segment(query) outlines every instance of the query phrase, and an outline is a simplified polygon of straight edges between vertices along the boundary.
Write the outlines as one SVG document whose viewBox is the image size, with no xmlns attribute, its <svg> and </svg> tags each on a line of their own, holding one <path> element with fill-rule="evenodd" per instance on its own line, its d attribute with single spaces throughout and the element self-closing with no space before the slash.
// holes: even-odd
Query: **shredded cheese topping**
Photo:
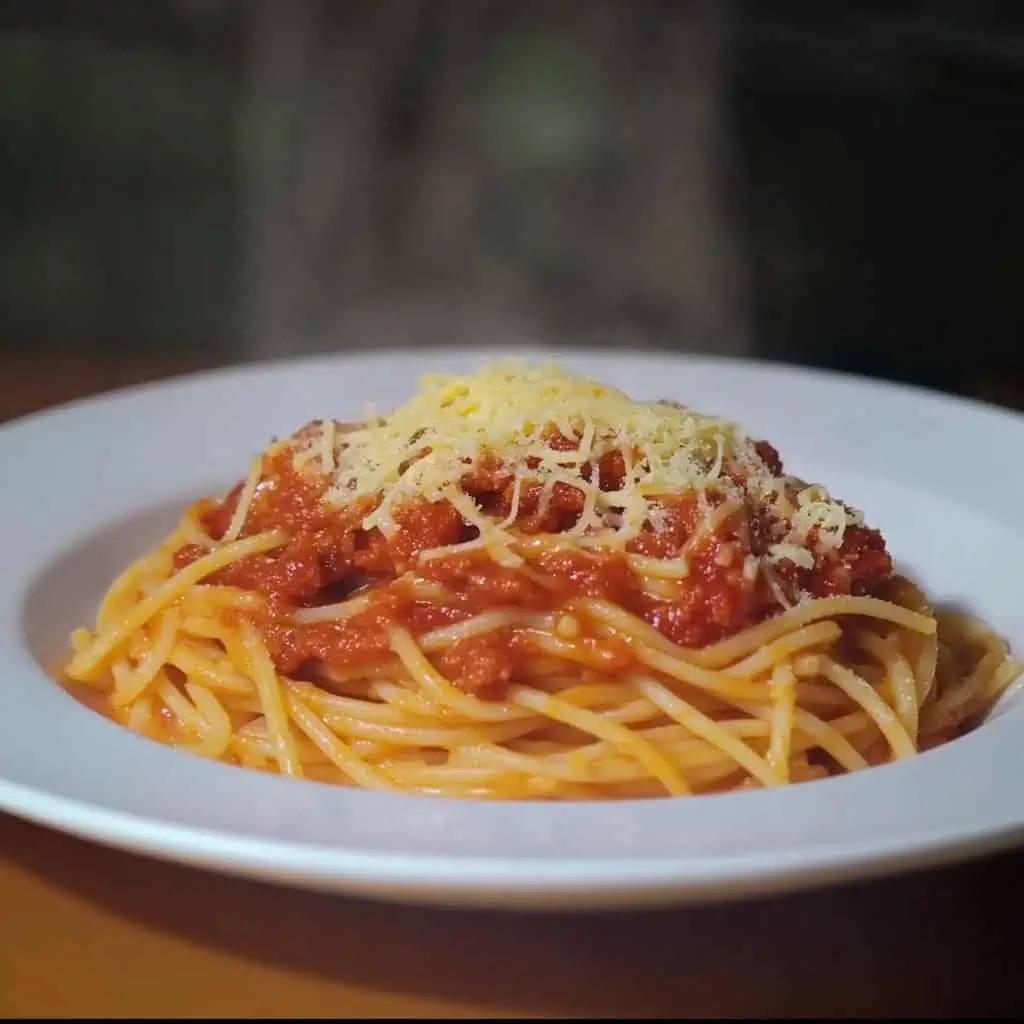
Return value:
<svg viewBox="0 0 1024 1024">
<path fill-rule="evenodd" d="M 659 528 L 658 498 L 696 491 L 710 518 L 716 513 L 707 496 L 717 491 L 728 504 L 748 500 L 768 509 L 785 528 L 769 552 L 769 560 L 808 565 L 808 547 L 823 551 L 840 547 L 846 526 L 862 521 L 860 513 L 831 498 L 825 490 L 790 477 L 774 475 L 744 430 L 737 424 L 697 412 L 674 401 L 636 401 L 614 388 L 567 372 L 557 365 L 530 366 L 504 361 L 470 375 L 433 375 L 422 379 L 420 392 L 396 410 L 351 426 L 325 421 L 293 438 L 294 462 L 299 470 L 324 474 L 331 478 L 325 501 L 339 507 L 356 499 L 372 497 L 377 503 L 362 525 L 388 534 L 395 530 L 394 511 L 409 500 L 448 501 L 480 532 L 472 546 L 486 548 L 506 564 L 514 564 L 510 546 L 523 485 L 539 485 L 542 511 L 559 483 L 583 493 L 583 511 L 564 541 L 582 546 L 622 546 L 646 528 Z M 460 488 L 460 480 L 486 460 L 497 460 L 514 475 L 512 511 L 503 521 L 485 514 Z M 618 490 L 601 490 L 600 459 L 613 451 L 621 454 L 625 472 Z"/>
</svg>

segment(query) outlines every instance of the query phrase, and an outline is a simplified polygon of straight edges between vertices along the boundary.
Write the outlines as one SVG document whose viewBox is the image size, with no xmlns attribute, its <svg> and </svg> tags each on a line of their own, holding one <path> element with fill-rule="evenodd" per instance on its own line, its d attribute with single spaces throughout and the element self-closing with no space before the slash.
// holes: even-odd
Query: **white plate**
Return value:
<svg viewBox="0 0 1024 1024">
<path fill-rule="evenodd" d="M 471 369 L 504 352 L 426 350 L 274 363 L 206 374 L 77 403 L 0 428 L 0 531 L 5 539 L 0 588 L 0 808 L 106 844 L 208 868 L 302 886 L 440 904 L 565 908 L 709 901 L 794 889 L 937 863 L 1019 842 L 1024 834 L 1024 711 L 1012 698 L 976 733 L 903 763 L 791 788 L 687 799 L 568 804 L 495 803 L 386 795 L 277 778 L 202 760 L 136 736 L 79 705 L 47 676 L 74 625 L 90 623 L 97 599 L 118 570 L 168 531 L 191 499 L 228 488 L 264 444 L 319 416 L 358 417 L 370 399 L 384 409 L 411 394 L 421 373 Z M 570 368 L 613 383 L 636 397 L 674 398 L 739 420 L 777 445 L 790 471 L 833 488 L 884 531 L 892 552 L 938 599 L 965 602 L 1005 634 L 1019 653 L 1024 647 L 1024 461 L 1024 418 L 974 403 L 863 380 L 749 362 L 654 355 L 575 354 L 546 351 Z"/>
</svg>

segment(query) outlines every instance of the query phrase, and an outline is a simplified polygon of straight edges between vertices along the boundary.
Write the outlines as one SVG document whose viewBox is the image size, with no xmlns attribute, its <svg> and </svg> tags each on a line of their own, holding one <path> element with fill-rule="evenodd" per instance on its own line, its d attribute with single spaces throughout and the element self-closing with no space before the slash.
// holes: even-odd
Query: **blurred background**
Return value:
<svg viewBox="0 0 1024 1024">
<path fill-rule="evenodd" d="M 0 3 L 0 371 L 6 378 L 5 416 L 37 406 L 43 377 L 48 400 L 204 365 L 395 343 L 506 342 L 518 338 L 749 355 L 861 372 L 1024 405 L 1024 284 L 1018 240 L 1024 231 L 1024 4 L 1019 0 L 883 0 L 829 3 L 744 0 L 8 0 Z"/>
</svg>

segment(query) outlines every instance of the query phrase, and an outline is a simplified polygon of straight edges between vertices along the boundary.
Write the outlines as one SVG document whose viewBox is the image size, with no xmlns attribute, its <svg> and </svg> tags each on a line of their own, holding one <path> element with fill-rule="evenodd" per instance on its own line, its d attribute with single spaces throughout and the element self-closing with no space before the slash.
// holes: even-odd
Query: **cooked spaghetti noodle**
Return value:
<svg viewBox="0 0 1024 1024">
<path fill-rule="evenodd" d="M 882 536 L 826 491 L 785 474 L 772 446 L 750 440 L 739 427 L 667 402 L 642 403 L 558 369 L 501 364 L 471 376 L 428 378 L 417 397 L 392 413 L 356 424 L 317 421 L 256 457 L 247 476 L 223 500 L 203 499 L 188 509 L 175 533 L 116 578 L 99 607 L 94 630 L 76 629 L 64 675 L 114 719 L 144 736 L 250 769 L 377 789 L 460 797 L 578 799 L 674 796 L 801 782 L 911 757 L 976 725 L 1023 669 L 992 629 L 961 614 L 937 613 L 917 587 L 894 573 Z"/>
</svg>

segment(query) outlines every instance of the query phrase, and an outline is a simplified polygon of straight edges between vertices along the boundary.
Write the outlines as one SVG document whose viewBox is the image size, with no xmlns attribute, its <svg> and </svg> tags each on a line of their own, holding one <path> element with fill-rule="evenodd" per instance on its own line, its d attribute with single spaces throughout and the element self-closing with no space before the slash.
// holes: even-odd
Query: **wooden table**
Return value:
<svg viewBox="0 0 1024 1024">
<path fill-rule="evenodd" d="M 1024 922 L 1024 852 L 998 856 L 953 868 L 769 901 L 652 913 L 555 916 L 503 915 L 405 908 L 297 892 L 242 882 L 112 851 L 0 815 L 0 1016 L 141 1016 L 530 1017 L 1010 1015 L 1024 1011 L 1024 977 L 1020 969 Z M 37 365 L 0 362 L 0 420 L 87 391 L 176 371 L 174 365 L 53 362 Z"/>
</svg>

